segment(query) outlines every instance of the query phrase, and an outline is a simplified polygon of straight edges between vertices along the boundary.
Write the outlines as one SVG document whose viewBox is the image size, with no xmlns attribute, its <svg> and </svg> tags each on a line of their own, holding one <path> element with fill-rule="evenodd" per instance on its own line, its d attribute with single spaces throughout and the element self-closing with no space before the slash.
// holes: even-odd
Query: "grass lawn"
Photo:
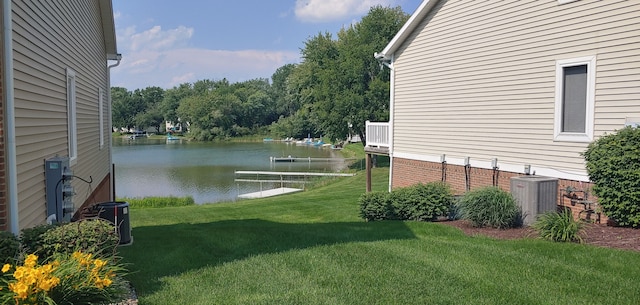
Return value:
<svg viewBox="0 0 640 305">
<path fill-rule="evenodd" d="M 592 247 L 584 245 L 555 243 L 532 239 L 509 241 L 466 236 L 456 229 L 436 223 L 403 222 L 391 221 L 366 223 L 359 218 L 357 200 L 365 188 L 365 173 L 359 172 L 355 177 L 339 178 L 304 192 L 284 196 L 231 203 L 172 208 L 132 209 L 130 214 L 134 240 L 133 246 L 121 247 L 121 254 L 133 272 L 129 277 L 138 292 L 140 304 L 452 304 L 638 304 L 640 297 L 640 253 Z M 388 169 L 374 169 L 374 190 L 387 190 Z"/>
</svg>

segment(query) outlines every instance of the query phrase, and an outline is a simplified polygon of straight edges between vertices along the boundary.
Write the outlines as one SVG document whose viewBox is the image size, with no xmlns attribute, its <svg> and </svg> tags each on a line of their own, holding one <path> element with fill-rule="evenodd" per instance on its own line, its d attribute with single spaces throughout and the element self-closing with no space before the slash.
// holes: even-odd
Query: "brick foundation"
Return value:
<svg viewBox="0 0 640 305">
<path fill-rule="evenodd" d="M 435 162 L 422 161 L 399 158 L 394 158 L 393 165 L 392 189 L 409 186 L 418 183 L 427 183 L 437 181 L 444 181 L 449 184 L 457 195 L 464 194 L 468 187 L 471 190 L 492 185 L 496 182 L 498 187 L 506 191 L 510 191 L 510 178 L 520 176 L 524 174 L 497 170 L 495 173 L 492 169 L 474 168 L 465 168 L 465 166 L 445 164 L 443 173 L 443 164 Z M 564 179 L 560 179 L 558 185 L 558 209 L 567 208 L 571 210 L 574 217 L 594 221 L 600 218 L 600 223 L 606 224 L 608 220 L 606 216 L 586 212 L 583 204 L 571 205 L 571 199 L 565 196 L 567 187 L 572 187 L 578 190 L 588 189 L 592 189 L 592 184 L 588 183 Z M 591 193 L 589 199 L 596 199 Z"/>
</svg>

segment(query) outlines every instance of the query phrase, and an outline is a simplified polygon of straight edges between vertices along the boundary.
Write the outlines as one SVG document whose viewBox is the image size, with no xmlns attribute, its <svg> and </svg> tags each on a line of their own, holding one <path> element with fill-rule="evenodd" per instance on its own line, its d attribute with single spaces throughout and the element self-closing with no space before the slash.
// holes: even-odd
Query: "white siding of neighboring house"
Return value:
<svg viewBox="0 0 640 305">
<path fill-rule="evenodd" d="M 66 156 L 68 152 L 66 90 L 66 69 L 72 69 L 76 76 L 78 160 L 72 167 L 75 175 L 89 180 L 90 175 L 93 179 L 93 185 L 88 185 L 75 178 L 72 183 L 77 193 L 73 200 L 77 207 L 84 202 L 102 179 L 108 175 L 110 169 L 109 156 L 109 141 L 100 149 L 99 128 L 104 129 L 105 134 L 109 135 L 109 126 L 99 126 L 99 92 L 109 90 L 107 76 L 104 38 L 98 2 L 81 0 L 61 1 L 32 0 L 28 1 L 12 1 L 13 19 L 16 135 L 18 181 L 19 218 L 20 229 L 43 223 L 46 218 L 46 207 L 44 173 L 44 160 L 55 155 Z"/>
<path fill-rule="evenodd" d="M 397 157 L 439 162 L 441 154 L 446 154 L 449 162 L 462 164 L 464 157 L 470 157 L 473 166 L 488 167 L 492 158 L 498 158 L 502 170 L 522 171 L 526 163 L 540 174 L 555 174 L 564 178 L 586 177 L 582 153 L 588 144 L 554 141 L 555 72 L 557 60 L 596 55 L 595 118 L 595 138 L 623 127 L 627 117 L 640 117 L 640 1 L 585 0 L 559 5 L 557 1 L 450 1 L 440 1 L 395 54 L 395 78 L 393 156 Z"/>
</svg>

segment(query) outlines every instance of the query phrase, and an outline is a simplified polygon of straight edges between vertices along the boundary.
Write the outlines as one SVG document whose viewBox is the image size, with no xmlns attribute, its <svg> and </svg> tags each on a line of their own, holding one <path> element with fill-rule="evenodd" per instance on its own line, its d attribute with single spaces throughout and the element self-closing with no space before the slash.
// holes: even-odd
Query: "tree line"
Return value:
<svg viewBox="0 0 640 305">
<path fill-rule="evenodd" d="M 374 52 L 382 50 L 410 17 L 399 7 L 394 8 L 377 6 L 371 8 L 368 14 L 359 21 L 341 29 L 334 38 L 331 33 L 319 33 L 305 41 L 301 53 L 302 61 L 297 64 L 287 64 L 278 68 L 269 79 L 255 79 L 231 84 L 226 80 L 200 80 L 193 83 L 184 83 L 167 90 L 157 87 L 149 87 L 132 91 L 119 87 L 111 87 L 113 127 L 120 127 L 144 129 L 154 127 L 159 133 L 165 121 L 189 123 L 189 136 L 197 140 L 203 141 L 255 134 L 268 134 L 280 138 L 290 137 L 297 138 L 322 136 L 331 141 L 343 140 L 350 134 L 357 134 L 365 142 L 365 121 L 387 121 L 389 114 L 389 72 L 373 56 Z"/>
</svg>

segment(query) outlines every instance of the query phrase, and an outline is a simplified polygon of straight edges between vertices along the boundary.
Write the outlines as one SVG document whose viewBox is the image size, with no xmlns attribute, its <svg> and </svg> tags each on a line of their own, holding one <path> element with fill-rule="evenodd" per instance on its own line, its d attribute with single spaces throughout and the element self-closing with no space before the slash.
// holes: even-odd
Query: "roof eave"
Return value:
<svg viewBox="0 0 640 305">
<path fill-rule="evenodd" d="M 391 60 L 392 56 L 397 50 L 405 41 L 412 33 L 419 24 L 423 21 L 424 17 L 428 14 L 438 1 L 439 0 L 424 0 L 399 31 L 384 49 L 380 53 L 376 52 L 374 55 L 377 59 L 383 61 L 387 61 Z"/>
<path fill-rule="evenodd" d="M 117 50 L 114 18 L 112 2 L 111 0 L 99 0 L 99 6 L 101 15 L 102 25 L 104 36 L 105 47 L 105 51 L 108 60 L 117 60 L 119 55 Z"/>
</svg>

